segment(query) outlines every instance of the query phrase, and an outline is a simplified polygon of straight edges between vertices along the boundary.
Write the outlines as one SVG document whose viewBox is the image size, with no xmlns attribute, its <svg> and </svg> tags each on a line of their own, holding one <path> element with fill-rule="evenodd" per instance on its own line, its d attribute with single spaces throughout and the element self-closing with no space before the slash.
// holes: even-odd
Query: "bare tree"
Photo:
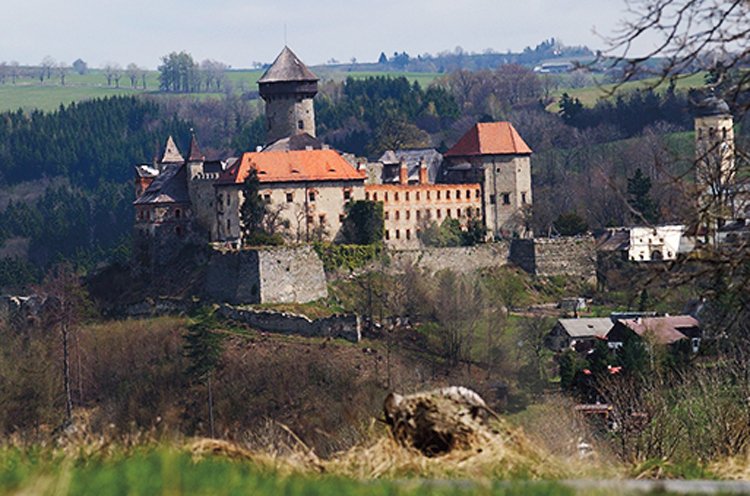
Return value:
<svg viewBox="0 0 750 496">
<path fill-rule="evenodd" d="M 59 62 L 56 66 L 56 69 L 58 76 L 60 79 L 61 86 L 65 86 L 65 79 L 70 68 L 68 65 L 63 62 Z"/>
<path fill-rule="evenodd" d="M 18 78 L 20 74 L 20 70 L 19 63 L 16 61 L 11 61 L 9 64 L 9 74 L 11 78 L 12 84 L 14 84 L 15 85 Z"/>
<path fill-rule="evenodd" d="M 50 56 L 45 56 L 40 65 L 41 71 L 40 80 L 42 83 L 44 79 L 50 79 L 51 77 L 52 71 L 56 64 L 55 60 Z"/>
<path fill-rule="evenodd" d="M 138 81 L 141 77 L 142 69 L 138 65 L 134 63 L 127 64 L 126 70 L 129 80 L 130 78 L 131 87 L 136 89 Z"/>
<path fill-rule="evenodd" d="M 102 68 L 104 73 L 104 74 L 107 81 L 107 86 L 111 86 L 114 74 L 114 64 L 108 63 Z"/>
</svg>

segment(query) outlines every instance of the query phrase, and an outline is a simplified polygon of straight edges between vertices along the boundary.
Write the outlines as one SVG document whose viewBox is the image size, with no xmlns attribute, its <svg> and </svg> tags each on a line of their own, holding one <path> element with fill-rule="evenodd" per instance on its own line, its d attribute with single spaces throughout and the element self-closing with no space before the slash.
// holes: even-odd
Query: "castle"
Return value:
<svg viewBox="0 0 750 496">
<path fill-rule="evenodd" d="M 195 134 L 191 136 L 187 157 L 183 157 L 171 136 L 167 140 L 160 158 L 152 164 L 136 166 L 135 183 L 135 254 L 145 263 L 158 263 L 171 257 L 188 242 L 215 243 L 236 247 L 241 245 L 240 208 L 243 202 L 243 182 L 251 168 L 257 173 L 261 196 L 266 202 L 272 229 L 291 243 L 340 240 L 347 202 L 365 199 L 383 203 L 385 220 L 384 243 L 392 248 L 416 248 L 420 246 L 420 232 L 432 222 L 439 224 L 446 219 L 456 219 L 464 229 L 473 220 L 480 221 L 488 239 L 532 235 L 525 221 L 525 212 L 532 204 L 530 157 L 532 151 L 509 122 L 477 123 L 443 156 L 433 149 L 388 151 L 377 163 L 348 158 L 317 140 L 313 99 L 317 92 L 318 79 L 287 46 L 281 53 L 258 81 L 260 94 L 266 106 L 267 143 L 260 150 L 221 160 L 207 160 L 200 150 Z"/>
</svg>

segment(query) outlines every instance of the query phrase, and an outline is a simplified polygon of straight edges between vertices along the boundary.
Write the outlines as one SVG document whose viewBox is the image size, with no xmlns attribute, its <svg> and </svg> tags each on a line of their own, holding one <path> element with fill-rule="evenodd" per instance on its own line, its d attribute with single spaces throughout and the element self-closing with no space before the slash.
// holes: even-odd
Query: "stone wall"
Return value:
<svg viewBox="0 0 750 496">
<path fill-rule="evenodd" d="M 359 342 L 361 338 L 361 321 L 357 315 L 337 315 L 313 320 L 305 316 L 288 313 L 222 305 L 216 312 L 222 317 L 247 324 L 255 329 L 267 332 L 296 335 L 306 337 L 325 337 L 345 339 L 354 342 Z"/>
<path fill-rule="evenodd" d="M 509 256 L 510 261 L 524 270 L 534 275 L 546 277 L 563 275 L 564 276 L 578 277 L 588 280 L 596 280 L 596 255 L 595 240 L 591 235 L 584 236 L 553 238 L 521 239 L 512 241 Z"/>
<path fill-rule="evenodd" d="M 320 259 L 310 246 L 292 248 L 285 247 L 251 249 L 236 251 L 226 251 L 214 250 L 209 261 L 206 279 L 206 294 L 210 300 L 235 304 L 270 303 L 305 303 L 327 297 L 327 289 L 323 265 Z"/>
<path fill-rule="evenodd" d="M 412 266 L 430 273 L 435 273 L 442 270 L 450 270 L 460 273 L 468 273 L 485 268 L 502 266 L 507 265 L 509 256 L 509 242 L 496 242 L 468 247 L 424 248 L 417 250 L 395 250 L 387 252 L 390 258 L 388 269 L 395 272 L 402 271 L 405 267 Z"/>
</svg>

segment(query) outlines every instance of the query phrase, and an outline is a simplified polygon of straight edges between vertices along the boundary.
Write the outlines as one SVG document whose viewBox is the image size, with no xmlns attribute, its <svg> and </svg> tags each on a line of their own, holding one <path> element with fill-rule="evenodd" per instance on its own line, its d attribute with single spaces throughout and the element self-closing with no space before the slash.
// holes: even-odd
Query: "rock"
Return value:
<svg viewBox="0 0 750 496">
<path fill-rule="evenodd" d="M 477 393 L 465 387 L 448 387 L 404 396 L 391 392 L 384 401 L 385 421 L 390 427 L 396 441 L 403 446 L 416 449 L 426 456 L 435 456 L 450 452 L 455 449 L 467 449 L 472 447 L 477 439 L 490 431 L 487 421 L 488 414 L 496 416 Z"/>
</svg>

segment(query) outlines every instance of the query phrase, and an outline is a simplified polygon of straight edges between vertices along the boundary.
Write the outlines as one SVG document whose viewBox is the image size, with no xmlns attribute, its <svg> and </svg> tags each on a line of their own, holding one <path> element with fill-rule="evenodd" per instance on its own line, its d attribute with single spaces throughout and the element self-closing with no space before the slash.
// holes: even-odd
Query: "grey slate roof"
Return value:
<svg viewBox="0 0 750 496">
<path fill-rule="evenodd" d="M 189 203 L 190 201 L 187 186 L 187 174 L 185 165 L 170 164 L 165 166 L 162 171 L 145 191 L 134 203 L 136 205 L 149 205 L 179 203 Z"/>
<path fill-rule="evenodd" d="M 599 337 L 604 338 L 609 332 L 613 328 L 614 324 L 611 318 L 569 318 L 565 319 L 559 319 L 558 323 L 569 336 L 574 338 L 591 337 Z"/>
<path fill-rule="evenodd" d="M 419 149 L 387 150 L 377 161 L 387 166 L 388 165 L 399 165 L 402 159 L 406 162 L 408 173 L 408 180 L 415 181 L 419 179 L 419 171 L 422 159 L 425 159 L 428 170 L 428 176 L 430 183 L 434 183 L 436 179 L 439 168 L 442 162 L 443 156 L 436 150 L 432 148 L 423 148 Z M 398 172 L 396 171 L 395 177 L 384 178 L 384 182 L 398 181 Z"/>
<path fill-rule="evenodd" d="M 274 151 L 298 151 L 305 150 L 309 147 L 316 150 L 324 149 L 324 146 L 322 142 L 308 133 L 302 133 L 288 137 L 282 138 L 268 145 L 262 150 L 263 152 Z"/>
<path fill-rule="evenodd" d="M 279 82 L 296 81 L 318 81 L 317 76 L 309 70 L 291 50 L 286 45 L 272 64 L 258 81 L 258 84 Z"/>
<path fill-rule="evenodd" d="M 731 111 L 726 101 L 715 96 L 711 95 L 696 104 L 694 110 L 694 114 L 699 117 L 723 115 L 731 115 Z"/>
</svg>

